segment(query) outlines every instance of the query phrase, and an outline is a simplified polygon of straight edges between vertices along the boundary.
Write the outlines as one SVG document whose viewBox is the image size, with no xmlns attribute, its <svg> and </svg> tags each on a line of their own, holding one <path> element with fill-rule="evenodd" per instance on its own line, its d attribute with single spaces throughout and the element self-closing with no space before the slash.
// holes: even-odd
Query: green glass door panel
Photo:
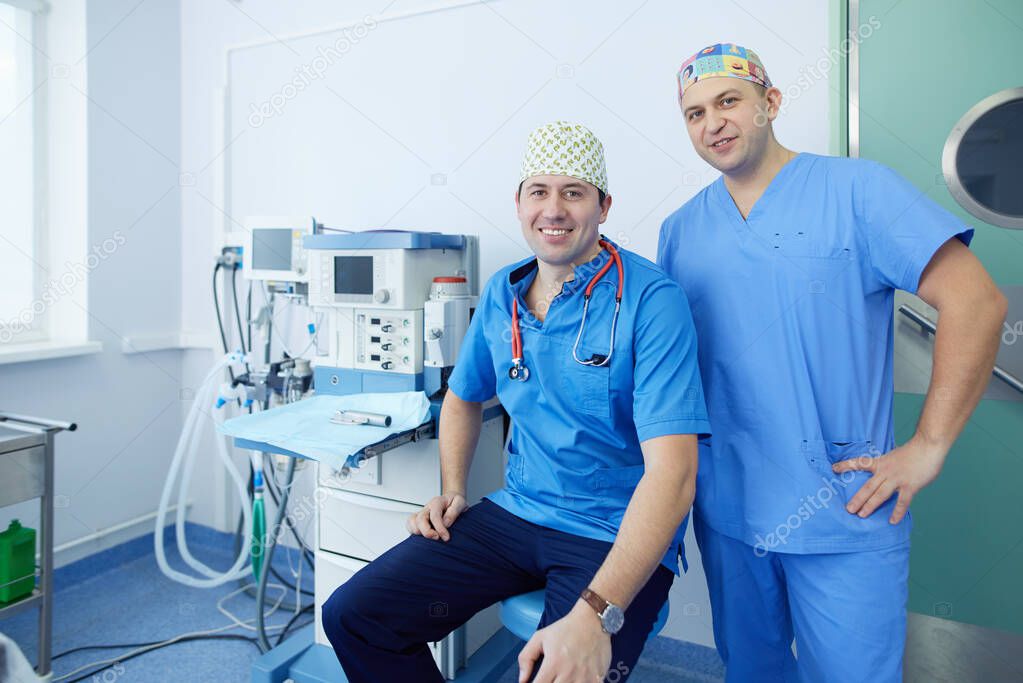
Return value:
<svg viewBox="0 0 1023 683">
<path fill-rule="evenodd" d="M 964 211 L 949 193 L 942 174 L 941 157 L 946 138 L 963 114 L 979 101 L 999 91 L 1023 85 L 1023 70 L 1019 65 L 1020 46 L 1023 42 L 1023 3 L 1018 0 L 987 0 L 975 3 L 958 0 L 869 0 L 860 3 L 860 23 L 876 16 L 881 26 L 860 44 L 860 156 L 884 162 L 914 182 L 927 195 L 977 229 L 973 249 L 1002 285 L 1023 285 L 1023 232 L 990 226 Z"/>
<path fill-rule="evenodd" d="M 919 494 L 913 503 L 914 529 L 912 542 L 909 608 L 913 611 L 1023 633 L 1023 589 L 1019 586 L 1023 573 L 1023 525 L 1021 521 L 1020 484 L 1023 480 L 1023 458 L 1019 457 L 1019 403 L 983 401 L 948 459 L 940 479 Z M 896 398 L 897 442 L 902 443 L 912 435 L 923 401 L 923 395 L 899 394 Z M 1016 424 L 1015 442 L 1005 440 L 1011 435 L 1005 427 Z"/>
<path fill-rule="evenodd" d="M 957 204 L 946 187 L 940 164 L 945 141 L 957 121 L 977 102 L 997 92 L 1023 84 L 1023 74 L 1018 66 L 1019 45 L 1023 45 L 1023 3 L 1016 0 L 987 0 L 975 3 L 955 0 L 867 0 L 859 3 L 860 24 L 875 16 L 881 27 L 860 44 L 860 156 L 887 164 L 905 176 L 925 194 L 977 229 L 972 247 L 1000 286 L 1023 285 L 1023 231 L 994 227 L 969 214 Z M 913 507 L 915 522 L 910 581 L 910 610 L 1023 634 L 1023 407 L 1021 402 L 984 400 L 953 449 L 940 479 L 916 498 Z M 894 406 L 899 443 L 911 437 L 924 397 L 898 393 Z"/>
</svg>

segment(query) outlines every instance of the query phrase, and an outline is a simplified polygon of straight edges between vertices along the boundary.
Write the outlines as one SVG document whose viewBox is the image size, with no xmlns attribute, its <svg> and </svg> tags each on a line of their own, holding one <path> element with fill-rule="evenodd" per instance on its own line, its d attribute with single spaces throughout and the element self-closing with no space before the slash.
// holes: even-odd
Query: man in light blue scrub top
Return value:
<svg viewBox="0 0 1023 683">
<path fill-rule="evenodd" d="M 678 571 L 686 517 L 694 495 L 698 435 L 709 434 L 691 318 L 682 289 L 649 261 L 599 237 L 611 206 L 602 145 L 588 128 L 559 121 L 536 129 L 530 136 L 515 200 L 523 235 L 534 255 L 500 269 L 486 284 L 447 386 L 439 427 L 443 492 L 409 520 L 410 536 L 345 582 L 323 606 L 323 627 L 351 683 L 442 681 L 426 643 L 441 639 L 482 609 L 512 595 L 546 588 L 541 626 L 519 655 L 520 682 L 535 674 L 535 683 L 586 683 L 628 680 Z M 467 506 L 465 485 L 481 427 L 482 404 L 496 395 L 512 419 L 505 486 L 474 506 Z"/>
<path fill-rule="evenodd" d="M 727 681 L 899 681 L 904 650 L 910 527 L 908 507 L 914 495 L 938 476 L 945 457 L 988 384 L 1007 302 L 968 248 L 974 232 L 890 169 L 870 161 L 793 152 L 778 144 L 772 128 L 783 98 L 754 52 L 733 44 L 717 44 L 700 51 L 683 64 L 678 75 L 678 92 L 687 131 L 698 155 L 724 174 L 667 218 L 661 228 L 658 262 L 686 290 L 697 329 L 700 367 L 715 435 L 701 442 L 694 525 L 710 589 L 716 645 L 727 666 Z M 893 431 L 893 293 L 898 288 L 914 293 L 940 311 L 930 388 L 914 437 L 896 448 Z"/>
</svg>

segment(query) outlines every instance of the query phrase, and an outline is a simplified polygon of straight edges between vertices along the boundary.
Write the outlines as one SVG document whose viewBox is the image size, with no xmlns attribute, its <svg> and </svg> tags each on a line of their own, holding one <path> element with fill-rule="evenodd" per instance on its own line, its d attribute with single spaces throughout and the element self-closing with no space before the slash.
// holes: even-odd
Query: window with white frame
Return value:
<svg viewBox="0 0 1023 683">
<path fill-rule="evenodd" d="M 45 167 L 45 94 L 46 70 L 41 60 L 42 20 L 36 14 L 46 6 L 27 0 L 0 0 L 0 186 L 3 198 L 0 202 L 0 344 L 32 342 L 47 337 L 47 305 L 42 296 L 41 286 L 45 277 L 44 229 L 42 225 L 45 184 L 42 174 Z"/>
</svg>

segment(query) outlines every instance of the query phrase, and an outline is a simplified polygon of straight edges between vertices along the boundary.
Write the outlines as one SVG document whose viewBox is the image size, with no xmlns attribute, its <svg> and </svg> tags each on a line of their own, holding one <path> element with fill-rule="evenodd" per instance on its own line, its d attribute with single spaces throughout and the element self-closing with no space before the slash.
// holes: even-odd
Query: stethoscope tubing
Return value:
<svg viewBox="0 0 1023 683">
<path fill-rule="evenodd" d="M 584 306 L 579 328 L 572 350 L 573 360 L 582 365 L 592 367 L 602 367 L 609 364 L 613 353 L 618 319 L 621 307 L 622 294 L 624 285 L 624 269 L 620 255 L 615 247 L 602 238 L 599 243 L 611 256 L 608 261 L 591 279 L 584 292 Z M 592 358 L 583 360 L 578 357 L 578 346 L 585 330 L 588 314 L 588 307 L 594 287 L 610 269 L 613 264 L 616 268 L 618 275 L 615 303 L 611 327 L 609 353 L 598 362 Z M 525 382 L 529 376 L 529 371 L 524 362 L 522 340 L 518 312 L 518 301 L 516 296 L 512 304 L 512 365 L 509 371 L 509 378 Z"/>
</svg>

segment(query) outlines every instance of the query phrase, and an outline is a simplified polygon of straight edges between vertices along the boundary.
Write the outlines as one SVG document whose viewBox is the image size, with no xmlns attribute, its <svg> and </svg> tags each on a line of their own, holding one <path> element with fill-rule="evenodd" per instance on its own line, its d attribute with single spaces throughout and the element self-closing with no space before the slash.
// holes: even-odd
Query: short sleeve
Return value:
<svg viewBox="0 0 1023 683">
<path fill-rule="evenodd" d="M 974 231 L 893 170 L 880 164 L 866 163 L 865 174 L 861 179 L 862 193 L 859 204 L 860 215 L 865 219 L 870 269 L 882 284 L 913 293 L 917 291 L 922 273 L 938 249 L 953 237 L 957 237 L 968 247 Z"/>
<path fill-rule="evenodd" d="M 639 441 L 671 434 L 685 434 L 710 435 L 710 428 L 698 364 L 695 330 L 688 302 L 682 288 L 666 278 L 658 281 L 645 292 L 638 307 L 633 345 L 635 359 L 633 413 Z"/>
<path fill-rule="evenodd" d="M 491 291 L 493 286 L 493 277 L 487 284 L 481 296 L 461 346 L 456 364 L 448 380 L 448 386 L 462 401 L 481 402 L 491 399 L 496 393 L 496 378 L 491 351 L 485 333 L 486 314 L 493 304 Z"/>
</svg>

